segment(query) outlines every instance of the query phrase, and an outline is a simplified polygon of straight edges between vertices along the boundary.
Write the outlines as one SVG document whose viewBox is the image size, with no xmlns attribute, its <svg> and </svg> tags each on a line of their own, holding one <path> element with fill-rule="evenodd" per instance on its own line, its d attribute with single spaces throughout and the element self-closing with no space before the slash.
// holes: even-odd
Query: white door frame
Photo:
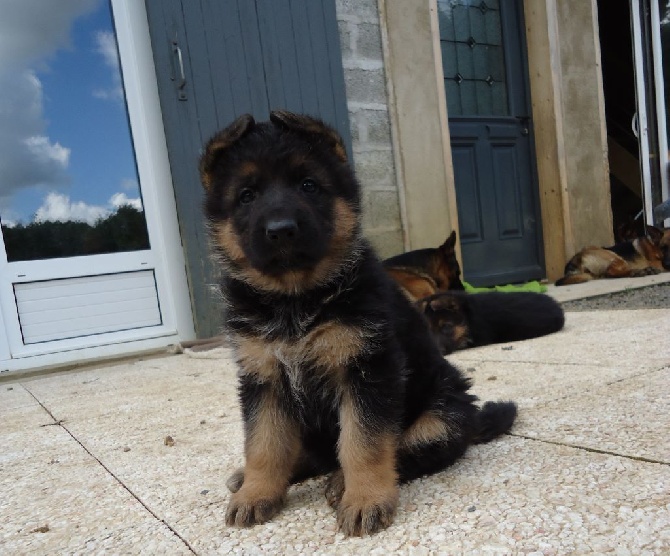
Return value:
<svg viewBox="0 0 670 556">
<path fill-rule="evenodd" d="M 653 223 L 653 207 L 651 173 L 651 163 L 649 147 L 648 110 L 648 103 L 645 86 L 645 66 L 642 30 L 642 24 L 640 18 L 640 0 L 630 0 L 630 10 L 631 16 L 637 106 L 638 140 L 640 147 L 640 164 L 642 181 L 643 207 L 646 223 Z M 668 172 L 668 144 L 666 120 L 666 110 L 664 92 L 664 81 L 662 61 L 662 48 L 660 32 L 660 15 L 657 1 L 650 1 L 651 10 L 652 46 L 653 59 L 648 61 L 649 66 L 653 67 L 656 102 L 655 110 L 657 119 L 656 123 L 658 132 L 659 150 L 658 161 L 661 179 L 661 193 L 663 202 L 670 198 Z"/>
<path fill-rule="evenodd" d="M 38 261 L 7 262 L 5 248 L 0 234 L 0 324 L 7 334 L 0 334 L 0 371 L 26 369 L 152 349 L 195 337 L 189 293 L 163 125 L 145 7 L 144 2 L 128 2 L 124 0 L 111 0 L 114 21 L 118 42 L 129 117 L 151 250 Z M 163 325 L 153 327 L 28 345 L 23 344 L 13 288 L 13 283 L 114 273 L 149 269 L 154 271 Z"/>
<path fill-rule="evenodd" d="M 666 121 L 667 111 L 664 82 L 665 78 L 663 70 L 663 53 L 661 35 L 661 26 L 659 7 L 657 2 L 651 1 L 651 7 L 652 29 L 652 42 L 654 57 L 653 62 L 655 81 L 655 93 L 657 101 L 656 112 L 657 110 L 657 127 L 659 135 L 659 162 L 661 165 L 661 171 L 660 173 L 662 185 L 661 196 L 663 201 L 670 199 L 670 178 L 668 175 L 668 165 L 669 159 L 668 152 L 667 119 Z M 670 228 L 670 219 L 666 219 L 664 225 Z"/>
</svg>

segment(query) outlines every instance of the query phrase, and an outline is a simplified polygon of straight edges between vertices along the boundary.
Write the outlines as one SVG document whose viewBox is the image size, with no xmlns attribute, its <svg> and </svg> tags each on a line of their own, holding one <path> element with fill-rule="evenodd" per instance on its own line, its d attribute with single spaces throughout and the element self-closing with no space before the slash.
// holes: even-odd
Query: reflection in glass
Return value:
<svg viewBox="0 0 670 556">
<path fill-rule="evenodd" d="M 115 34 L 108 0 L 60 0 L 56 2 L 44 2 L 40 12 L 35 11 L 30 3 L 12 2 L 5 6 L 0 21 L 0 217 L 8 262 L 148 249 L 149 243 L 123 89 Z"/>
<path fill-rule="evenodd" d="M 438 0 L 438 10 L 444 77 L 449 116 L 502 116 L 509 115 L 499 5 L 497 0 Z"/>
</svg>

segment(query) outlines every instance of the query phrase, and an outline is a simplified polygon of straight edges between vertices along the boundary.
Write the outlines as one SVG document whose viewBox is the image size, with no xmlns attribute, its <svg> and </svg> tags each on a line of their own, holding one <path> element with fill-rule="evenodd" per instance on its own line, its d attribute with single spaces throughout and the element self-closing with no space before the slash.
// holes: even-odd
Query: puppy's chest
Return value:
<svg viewBox="0 0 670 556">
<path fill-rule="evenodd" d="M 344 380 L 347 368 L 354 360 L 370 349 L 371 339 L 365 330 L 357 326 L 347 325 L 334 321 L 329 321 L 310 328 L 308 332 L 285 339 L 270 339 L 258 336 L 238 335 L 235 340 L 237 356 L 241 374 L 256 376 L 260 382 L 270 382 L 288 379 L 292 389 L 301 390 L 309 383 L 321 382 L 338 383 Z"/>
</svg>

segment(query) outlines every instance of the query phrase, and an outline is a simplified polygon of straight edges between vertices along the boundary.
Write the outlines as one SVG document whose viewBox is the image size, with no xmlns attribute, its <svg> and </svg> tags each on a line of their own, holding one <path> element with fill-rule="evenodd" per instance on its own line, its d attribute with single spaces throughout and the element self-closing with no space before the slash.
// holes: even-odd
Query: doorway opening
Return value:
<svg viewBox="0 0 670 556">
<path fill-rule="evenodd" d="M 670 46 L 670 4 L 665 0 L 618 0 L 614 2 L 597 0 L 609 157 L 612 207 L 615 239 L 621 240 L 644 234 L 646 224 L 662 225 L 670 207 L 664 208 L 668 199 L 668 150 L 666 96 L 666 87 Z"/>
<path fill-rule="evenodd" d="M 631 27 L 631 16 L 629 2 L 625 0 L 614 1 L 598 0 L 598 16 L 608 145 L 614 237 L 618 241 L 634 234 L 638 235 L 644 232 L 642 181 L 638 139 L 636 135 L 636 113 L 635 73 Z"/>
</svg>

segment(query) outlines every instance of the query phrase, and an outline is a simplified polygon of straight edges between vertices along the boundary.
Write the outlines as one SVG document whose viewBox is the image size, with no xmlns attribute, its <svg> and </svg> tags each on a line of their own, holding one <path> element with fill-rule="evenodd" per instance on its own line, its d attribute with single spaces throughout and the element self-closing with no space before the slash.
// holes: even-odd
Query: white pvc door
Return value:
<svg viewBox="0 0 670 556">
<path fill-rule="evenodd" d="M 39 13 L 17 1 L 4 7 L 0 24 L 0 216 L 3 231 L 0 240 L 0 316 L 5 332 L 0 334 L 0 371 L 61 362 L 161 345 L 194 335 L 155 80 L 144 3 L 102 0 L 61 0 L 45 3 Z"/>
</svg>

